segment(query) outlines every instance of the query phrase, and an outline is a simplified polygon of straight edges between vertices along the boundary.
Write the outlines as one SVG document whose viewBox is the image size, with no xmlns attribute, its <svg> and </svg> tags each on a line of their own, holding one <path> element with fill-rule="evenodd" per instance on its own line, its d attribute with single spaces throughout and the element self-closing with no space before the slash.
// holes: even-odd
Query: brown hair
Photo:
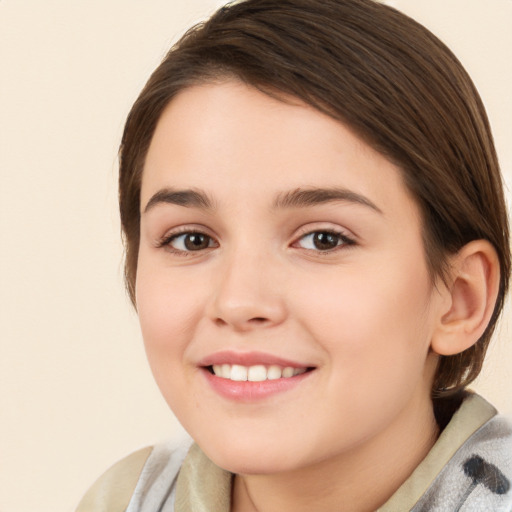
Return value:
<svg viewBox="0 0 512 512">
<path fill-rule="evenodd" d="M 489 124 L 482 102 L 469 76 L 449 49 L 423 26 L 394 9 L 371 0 L 247 0 L 222 7 L 206 22 L 193 27 L 170 51 L 148 81 L 128 116 L 120 150 L 120 210 L 126 250 L 125 276 L 130 297 L 134 303 L 139 239 L 141 177 L 147 150 L 162 111 L 180 90 L 195 84 L 235 77 L 271 95 L 292 95 L 347 125 L 367 143 L 401 168 L 405 182 L 417 201 L 422 213 L 426 259 L 433 276 L 446 277 L 447 256 L 455 253 L 471 240 L 486 239 L 496 248 L 500 263 L 500 288 L 493 316 L 484 334 L 475 345 L 458 355 L 440 358 L 433 389 L 436 394 L 461 389 L 479 375 L 484 356 L 507 292 L 510 270 L 510 253 L 508 225 L 500 172 Z"/>
</svg>

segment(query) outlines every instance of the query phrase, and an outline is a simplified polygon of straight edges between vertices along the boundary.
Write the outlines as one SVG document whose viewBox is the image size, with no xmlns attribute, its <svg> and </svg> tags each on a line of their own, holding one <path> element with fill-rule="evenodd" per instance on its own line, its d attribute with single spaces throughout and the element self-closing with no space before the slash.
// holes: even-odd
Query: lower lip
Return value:
<svg viewBox="0 0 512 512">
<path fill-rule="evenodd" d="M 290 390 L 296 387 L 311 375 L 314 371 L 309 371 L 293 377 L 255 382 L 249 381 L 236 381 L 216 376 L 205 368 L 201 370 L 211 387 L 220 395 L 233 401 L 250 402 L 261 400 Z"/>
</svg>

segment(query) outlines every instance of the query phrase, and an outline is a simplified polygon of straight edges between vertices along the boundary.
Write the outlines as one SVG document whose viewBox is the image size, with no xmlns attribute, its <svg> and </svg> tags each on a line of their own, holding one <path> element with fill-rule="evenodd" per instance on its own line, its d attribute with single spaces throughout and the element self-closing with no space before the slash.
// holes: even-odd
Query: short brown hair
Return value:
<svg viewBox="0 0 512 512">
<path fill-rule="evenodd" d="M 192 27 L 170 51 L 148 81 L 128 116 L 120 150 L 120 211 L 126 251 L 125 275 L 128 291 L 134 304 L 140 224 L 140 189 L 145 157 L 157 123 L 165 107 L 178 92 L 191 85 L 234 77 L 271 95 L 292 95 L 347 125 L 368 144 L 401 168 L 405 183 L 416 199 L 422 213 L 425 254 L 432 276 L 446 277 L 447 256 L 455 253 L 471 240 L 486 239 L 496 248 L 500 264 L 500 288 L 493 316 L 484 334 L 475 345 L 460 354 L 440 358 L 433 389 L 436 394 L 462 389 L 478 375 L 507 292 L 510 272 L 509 230 L 500 171 L 487 116 L 479 95 L 469 76 L 452 52 L 423 26 L 394 9 L 371 0 L 247 0 L 222 7 L 206 22 Z"/>
</svg>

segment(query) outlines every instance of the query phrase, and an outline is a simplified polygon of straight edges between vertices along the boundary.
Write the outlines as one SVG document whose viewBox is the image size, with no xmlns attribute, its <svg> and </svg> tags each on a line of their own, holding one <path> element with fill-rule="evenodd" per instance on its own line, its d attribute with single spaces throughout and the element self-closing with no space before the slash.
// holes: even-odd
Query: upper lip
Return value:
<svg viewBox="0 0 512 512">
<path fill-rule="evenodd" d="M 224 364 L 235 364 L 248 367 L 258 365 L 270 366 L 273 365 L 284 367 L 303 368 L 309 368 L 313 366 L 288 359 L 283 358 L 272 354 L 260 352 L 246 352 L 220 351 L 207 356 L 199 361 L 198 366 L 205 367 Z"/>
</svg>

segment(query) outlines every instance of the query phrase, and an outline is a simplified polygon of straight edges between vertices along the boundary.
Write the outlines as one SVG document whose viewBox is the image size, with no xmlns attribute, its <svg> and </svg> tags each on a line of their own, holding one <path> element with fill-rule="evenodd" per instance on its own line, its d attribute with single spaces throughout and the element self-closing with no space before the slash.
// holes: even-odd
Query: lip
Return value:
<svg viewBox="0 0 512 512">
<path fill-rule="evenodd" d="M 309 378 L 314 371 L 309 371 L 292 377 L 273 380 L 268 380 L 256 382 L 246 381 L 236 381 L 216 376 L 209 371 L 207 367 L 202 367 L 200 371 L 212 389 L 221 396 L 232 401 L 249 403 L 263 400 L 293 389 Z"/>
<path fill-rule="evenodd" d="M 199 370 L 211 388 L 219 395 L 232 401 L 249 403 L 263 400 L 293 389 L 309 378 L 314 372 L 314 366 L 262 352 L 244 352 L 222 351 L 207 356 L 198 363 Z M 248 366 L 263 365 L 268 366 L 275 365 L 283 367 L 308 368 L 306 372 L 292 377 L 254 382 L 248 381 L 235 381 L 213 375 L 208 368 L 213 365 L 221 365 L 223 364 Z"/>
<path fill-rule="evenodd" d="M 310 368 L 315 365 L 304 363 L 282 358 L 271 354 L 260 352 L 246 352 L 220 351 L 205 357 L 199 361 L 198 366 L 203 367 L 225 364 L 248 366 L 263 365 L 268 366 L 275 365 L 284 367 L 303 368 Z"/>
</svg>

